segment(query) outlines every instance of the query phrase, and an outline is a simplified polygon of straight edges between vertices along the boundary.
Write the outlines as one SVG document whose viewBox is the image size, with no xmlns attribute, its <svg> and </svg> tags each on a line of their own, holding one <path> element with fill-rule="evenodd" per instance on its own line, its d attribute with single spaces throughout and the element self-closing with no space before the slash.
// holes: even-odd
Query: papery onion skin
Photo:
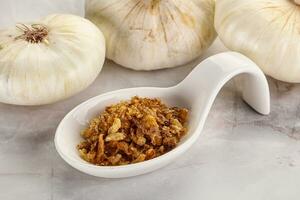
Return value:
<svg viewBox="0 0 300 200">
<path fill-rule="evenodd" d="M 0 31 L 0 102 L 19 105 L 39 105 L 52 103 L 69 97 L 83 90 L 93 82 L 101 70 L 105 59 L 105 41 L 102 33 L 96 26 L 86 19 L 72 15 L 59 14 L 51 15 L 34 23 L 45 26 L 48 30 L 48 34 L 45 41 L 36 43 L 29 42 L 19 37 L 23 32 L 16 27 Z M 32 24 L 24 24 L 29 27 Z"/>
<path fill-rule="evenodd" d="M 214 40 L 216 36 L 213 24 L 214 10 L 214 0 L 121 0 L 87 0 L 87 18 L 94 22 L 103 32 L 107 42 L 107 50 L 106 57 L 125 67 L 137 70 L 151 70 L 174 67 L 187 63 L 202 54 L 205 49 L 209 47 Z"/>
<path fill-rule="evenodd" d="M 300 6 L 291 0 L 243 0 L 216 0 L 215 27 L 222 42 L 230 49 L 242 53 L 250 58 L 260 66 L 264 73 L 276 79 L 287 82 L 296 83 L 300 83 Z"/>
</svg>

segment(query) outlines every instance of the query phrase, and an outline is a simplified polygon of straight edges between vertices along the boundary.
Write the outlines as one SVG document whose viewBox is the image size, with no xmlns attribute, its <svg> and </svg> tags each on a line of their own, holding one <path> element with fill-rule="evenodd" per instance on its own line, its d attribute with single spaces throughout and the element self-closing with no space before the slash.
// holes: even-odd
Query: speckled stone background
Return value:
<svg viewBox="0 0 300 200">
<path fill-rule="evenodd" d="M 271 114 L 267 116 L 261 116 L 248 107 L 241 99 L 240 90 L 238 80 L 233 80 L 223 88 L 216 100 L 207 120 L 203 131 L 196 144 L 177 161 L 152 173 L 131 178 L 121 179 L 103 179 L 86 175 L 74 169 L 64 162 L 56 152 L 53 141 L 56 128 L 60 121 L 73 107 L 89 98 L 105 92 L 117 89 L 136 86 L 171 86 L 181 81 L 192 69 L 195 65 L 208 56 L 226 50 L 218 39 L 214 44 L 202 57 L 187 65 L 173 69 L 150 72 L 136 72 L 118 66 L 110 61 L 106 62 L 102 72 L 95 82 L 87 89 L 79 94 L 62 102 L 47 106 L 25 107 L 0 104 L 0 200 L 17 200 L 21 199 L 40 200 L 93 200 L 97 199 L 150 200 L 156 199 L 163 200 L 183 199 L 188 200 L 196 199 L 217 200 L 223 199 L 238 200 L 300 200 L 300 85 L 283 83 L 268 78 L 270 86 L 272 102 Z"/>
</svg>

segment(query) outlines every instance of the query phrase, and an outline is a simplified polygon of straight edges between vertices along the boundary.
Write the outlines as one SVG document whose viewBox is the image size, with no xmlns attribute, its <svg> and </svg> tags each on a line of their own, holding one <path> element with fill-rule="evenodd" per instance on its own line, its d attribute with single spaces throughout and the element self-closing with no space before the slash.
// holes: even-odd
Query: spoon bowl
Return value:
<svg viewBox="0 0 300 200">
<path fill-rule="evenodd" d="M 175 86 L 167 88 L 143 87 L 118 90 L 97 96 L 86 101 L 76 107 L 67 114 L 58 126 L 55 136 L 55 146 L 60 156 L 69 164 L 75 168 L 85 173 L 99 177 L 114 178 L 129 177 L 150 172 L 164 166 L 180 156 L 183 153 L 194 143 L 200 134 L 212 104 L 218 93 L 224 84 L 232 78 L 240 74 L 242 75 L 243 98 L 253 109 L 262 114 L 268 114 L 270 111 L 270 97 L 268 84 L 264 75 L 260 69 L 250 60 L 241 54 L 233 52 L 226 52 L 209 57 L 197 66 L 182 82 Z M 104 110 L 106 106 L 117 103 L 122 100 L 128 100 L 133 96 L 159 98 L 169 106 L 185 107 L 190 110 L 187 135 L 183 137 L 178 146 L 169 152 L 153 159 L 138 163 L 120 166 L 98 166 L 88 163 L 80 157 L 76 147 L 82 139 L 79 133 L 85 128 L 90 120 Z"/>
</svg>

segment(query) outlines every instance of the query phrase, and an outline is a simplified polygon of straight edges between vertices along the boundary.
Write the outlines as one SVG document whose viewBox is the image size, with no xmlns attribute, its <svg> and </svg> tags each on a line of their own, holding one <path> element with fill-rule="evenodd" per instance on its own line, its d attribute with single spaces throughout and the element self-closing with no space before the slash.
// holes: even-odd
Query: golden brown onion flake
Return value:
<svg viewBox="0 0 300 200">
<path fill-rule="evenodd" d="M 169 108 L 158 99 L 142 98 L 136 96 L 127 101 L 122 101 L 114 105 L 109 106 L 98 116 L 90 121 L 89 126 L 80 133 L 84 140 L 77 146 L 80 156 L 86 161 L 96 165 L 107 166 L 123 165 L 140 162 L 154 158 L 163 154 L 174 148 L 180 140 L 187 132 L 186 124 L 188 113 L 188 109 L 174 107 Z"/>
</svg>

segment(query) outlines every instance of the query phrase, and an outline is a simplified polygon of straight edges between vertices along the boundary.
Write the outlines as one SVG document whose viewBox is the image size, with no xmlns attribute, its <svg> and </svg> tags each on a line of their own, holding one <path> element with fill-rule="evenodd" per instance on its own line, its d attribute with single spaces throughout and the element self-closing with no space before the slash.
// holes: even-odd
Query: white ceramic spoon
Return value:
<svg viewBox="0 0 300 200">
<path fill-rule="evenodd" d="M 61 122 L 57 129 L 55 137 L 55 145 L 58 152 L 65 161 L 75 168 L 85 173 L 96 176 L 110 178 L 129 177 L 150 172 L 164 166 L 177 158 L 189 148 L 196 140 L 200 134 L 210 109 L 218 93 L 224 84 L 236 75 L 242 74 L 243 94 L 243 99 L 253 108 L 258 112 L 262 114 L 268 114 L 270 110 L 270 98 L 268 84 L 264 75 L 260 69 L 250 60 L 241 54 L 233 52 L 226 52 L 209 57 L 201 63 L 180 83 L 174 87 L 164 88 L 145 87 L 125 89 L 111 92 L 94 97 L 79 105 L 69 112 Z M 76 146 L 82 139 L 79 132 L 86 127 L 89 120 L 104 110 L 106 106 L 120 101 L 129 99 L 136 95 L 143 97 L 158 97 L 171 106 L 175 106 L 188 108 L 190 111 L 188 129 L 188 133 L 182 140 L 176 148 L 165 154 L 154 159 L 134 164 L 122 166 L 96 166 L 89 163 L 80 158 Z"/>
</svg>

